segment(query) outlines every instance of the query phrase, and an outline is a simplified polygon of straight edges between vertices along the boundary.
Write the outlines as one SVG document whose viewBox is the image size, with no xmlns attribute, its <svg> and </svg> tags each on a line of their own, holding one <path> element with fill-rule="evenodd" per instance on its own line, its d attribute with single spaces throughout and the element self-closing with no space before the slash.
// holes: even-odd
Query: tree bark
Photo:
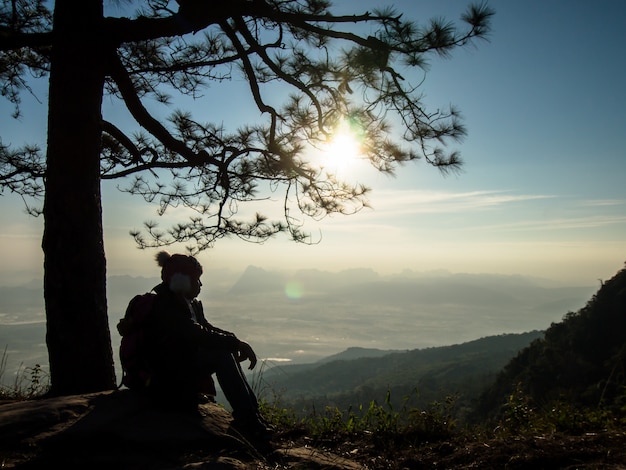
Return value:
<svg viewBox="0 0 626 470">
<path fill-rule="evenodd" d="M 44 206 L 44 232 L 42 246 L 44 253 L 44 290 L 47 324 L 46 340 L 48 345 L 51 379 L 51 394 L 64 395 L 114 389 L 115 375 L 107 313 L 106 288 L 106 264 L 103 237 L 100 180 L 101 110 L 105 72 L 104 57 L 105 46 L 101 33 L 103 16 L 101 0 L 55 0 L 53 43 L 50 72 L 46 186 Z"/>
</svg>

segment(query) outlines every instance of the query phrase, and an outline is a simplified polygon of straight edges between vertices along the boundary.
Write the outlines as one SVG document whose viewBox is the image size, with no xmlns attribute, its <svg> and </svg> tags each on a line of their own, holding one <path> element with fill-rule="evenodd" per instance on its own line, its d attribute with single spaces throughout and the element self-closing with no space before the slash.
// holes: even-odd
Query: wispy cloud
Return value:
<svg viewBox="0 0 626 470">
<path fill-rule="evenodd" d="M 505 191 L 492 190 L 486 191 L 454 192 L 407 190 L 396 191 L 388 190 L 386 191 L 377 191 L 373 194 L 371 203 L 376 212 L 388 214 L 395 216 L 400 215 L 424 213 L 424 214 L 449 213 L 465 211 L 490 209 L 509 204 L 547 199 L 555 197 L 551 195 L 517 194 L 511 194 Z"/>
<path fill-rule="evenodd" d="M 585 201 L 561 199 L 553 203 L 555 207 L 533 206 L 528 204 L 557 198 L 557 195 L 537 194 L 514 194 L 508 191 L 492 190 L 457 192 L 406 190 L 385 190 L 374 192 L 372 196 L 372 211 L 365 211 L 353 217 L 333 218 L 332 223 L 324 224 L 324 231 L 370 234 L 399 237 L 407 231 L 432 231 L 441 228 L 440 221 L 430 221 L 426 224 L 420 223 L 419 215 L 458 214 L 463 215 L 474 212 L 483 212 L 485 216 L 467 219 L 459 228 L 467 232 L 537 232 L 590 229 L 617 226 L 626 223 L 626 216 L 619 212 L 600 214 L 594 208 L 607 207 L 616 207 L 625 202 L 618 200 L 589 200 Z M 548 214 L 558 209 L 560 215 L 555 217 L 538 217 L 537 214 Z M 486 211 L 494 211 L 493 218 Z M 564 216 L 567 211 L 572 216 Z"/>
<path fill-rule="evenodd" d="M 581 203 L 582 206 L 594 207 L 605 206 L 615 206 L 622 205 L 626 204 L 626 201 L 617 199 L 599 199 L 597 200 L 588 200 Z"/>
<path fill-rule="evenodd" d="M 535 231 L 540 230 L 544 231 L 565 230 L 577 229 L 598 228 L 622 224 L 626 224 L 626 216 L 584 216 L 582 217 L 561 218 L 534 220 L 526 220 L 517 222 L 500 224 L 486 225 L 478 227 L 473 227 L 473 229 L 486 230 L 494 231 L 495 230 L 520 231 Z"/>
<path fill-rule="evenodd" d="M 332 217 L 321 222 L 323 234 L 333 232 L 347 234 L 360 233 L 364 236 L 376 238 L 399 239 L 403 236 L 425 231 L 432 232 L 442 228 L 440 222 L 426 221 L 426 216 L 463 214 L 501 209 L 511 212 L 512 206 L 527 202 L 549 199 L 555 195 L 511 194 L 505 191 L 490 190 L 480 191 L 458 192 L 408 190 L 383 190 L 374 192 L 372 198 L 372 210 L 365 210 L 356 215 L 348 217 Z M 463 228 L 468 226 L 464 223 Z"/>
</svg>

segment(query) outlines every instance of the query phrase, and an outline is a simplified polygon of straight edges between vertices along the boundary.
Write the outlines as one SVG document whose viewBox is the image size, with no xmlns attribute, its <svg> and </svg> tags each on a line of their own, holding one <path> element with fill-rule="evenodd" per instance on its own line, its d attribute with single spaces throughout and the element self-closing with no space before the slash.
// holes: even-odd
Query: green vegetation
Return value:
<svg viewBox="0 0 626 470">
<path fill-rule="evenodd" d="M 455 397 L 446 397 L 443 402 L 434 402 L 424 409 L 406 407 L 398 411 L 394 410 L 389 397 L 386 403 L 381 405 L 372 400 L 367 407 L 360 406 L 357 410 L 340 411 L 337 407 L 326 406 L 322 412 L 313 412 L 305 417 L 297 417 L 293 409 L 283 407 L 278 403 L 262 403 L 263 414 L 280 432 L 288 432 L 298 429 L 304 434 L 315 440 L 344 439 L 348 436 L 355 437 L 371 436 L 377 440 L 391 440 L 396 442 L 400 439 L 414 438 L 416 442 L 430 442 L 454 438 L 473 439 L 478 436 L 495 437 L 507 437 L 528 435 L 579 434 L 587 432 L 614 431 L 623 430 L 626 423 L 626 412 L 618 413 L 605 409 L 589 408 L 577 408 L 566 402 L 553 402 L 550 407 L 536 408 L 531 404 L 532 400 L 520 392 L 515 392 L 503 406 L 504 412 L 501 419 L 495 422 L 485 422 L 469 426 L 460 426 L 455 417 Z"/>
<path fill-rule="evenodd" d="M 402 461 L 397 457 L 414 452 L 422 443 L 454 440 L 459 434 L 456 429 L 456 423 L 452 417 L 455 404 L 454 398 L 449 398 L 440 403 L 435 401 L 424 410 L 408 406 L 409 398 L 405 397 L 405 406 L 398 410 L 393 407 L 391 394 L 387 393 L 384 403 L 380 404 L 373 400 L 365 406 L 343 411 L 336 407 L 328 406 L 305 417 L 298 417 L 292 408 L 282 407 L 279 402 L 272 403 L 262 402 L 262 412 L 266 418 L 278 431 L 278 438 L 284 440 L 304 440 L 313 447 L 331 449 L 338 452 L 351 455 L 355 460 L 367 459 L 371 465 L 378 459 L 378 466 L 383 462 Z"/>
<path fill-rule="evenodd" d="M 543 406 L 537 406 L 531 397 L 525 394 L 522 389 L 518 387 L 508 398 L 507 402 L 503 405 L 501 418 L 497 422 L 494 433 L 499 436 L 514 436 L 528 434 L 546 435 L 559 434 L 576 435 L 593 432 L 623 430 L 626 423 L 626 410 L 611 410 L 606 408 L 590 407 L 579 407 L 569 402 L 562 400 L 555 400 L 547 403 Z"/>
<path fill-rule="evenodd" d="M 498 421 L 485 421 L 471 425 L 461 425 L 454 417 L 456 413 L 456 397 L 448 397 L 440 402 L 434 402 L 424 408 L 406 406 L 399 410 L 393 409 L 391 395 L 387 395 L 385 403 L 370 402 L 368 406 L 342 411 L 335 407 L 326 407 L 320 412 L 315 411 L 305 417 L 298 417 L 292 408 L 281 407 L 279 403 L 262 403 L 262 412 L 278 431 L 278 439 L 285 441 L 303 442 L 311 447 L 327 449 L 375 468 L 401 469 L 406 468 L 423 468 L 423 462 L 437 461 L 448 456 L 452 459 L 479 461 L 481 456 L 492 464 L 481 468 L 504 468 L 493 463 L 502 458 L 505 463 L 511 459 L 512 443 L 517 443 L 514 451 L 532 454 L 537 442 L 541 442 L 544 447 L 537 451 L 544 463 L 551 460 L 569 462 L 578 458 L 576 451 L 562 450 L 565 442 L 570 442 L 571 436 L 622 435 L 626 424 L 626 414 L 595 408 L 576 408 L 565 402 L 554 402 L 551 407 L 533 407 L 532 400 L 518 390 L 505 403 L 503 416 Z M 579 452 L 601 452 L 592 444 L 590 448 Z M 547 464 L 547 468 L 558 468 L 558 464 Z M 448 468 L 457 468 L 454 463 Z M 478 468 L 470 466 L 461 468 Z"/>
<path fill-rule="evenodd" d="M 50 385 L 49 380 L 49 376 L 43 369 L 39 363 L 31 367 L 21 366 L 10 386 L 4 385 L 3 377 L 6 373 L 7 355 L 7 348 L 5 348 L 0 359 L 0 400 L 20 400 L 29 399 L 41 396 L 47 392 Z"/>
</svg>

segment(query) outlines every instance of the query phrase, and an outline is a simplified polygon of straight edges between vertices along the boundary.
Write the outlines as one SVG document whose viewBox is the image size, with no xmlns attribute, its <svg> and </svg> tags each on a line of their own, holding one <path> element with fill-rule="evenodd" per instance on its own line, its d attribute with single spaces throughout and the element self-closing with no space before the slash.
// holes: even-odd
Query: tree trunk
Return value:
<svg viewBox="0 0 626 470">
<path fill-rule="evenodd" d="M 46 187 L 44 207 L 44 232 L 42 245 L 44 253 L 44 292 L 47 322 L 46 338 L 49 354 L 52 394 L 65 395 L 111 389 L 115 387 L 115 375 L 107 313 L 106 290 L 106 263 L 104 250 L 99 169 L 101 133 L 101 111 L 104 79 L 103 40 L 101 34 L 102 14 L 102 0 L 55 0 L 54 35 L 50 72 Z"/>
</svg>

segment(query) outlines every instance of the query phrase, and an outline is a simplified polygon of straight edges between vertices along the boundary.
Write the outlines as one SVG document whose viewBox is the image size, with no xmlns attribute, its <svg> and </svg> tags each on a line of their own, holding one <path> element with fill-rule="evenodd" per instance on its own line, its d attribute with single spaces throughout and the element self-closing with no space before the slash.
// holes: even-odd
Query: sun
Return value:
<svg viewBox="0 0 626 470">
<path fill-rule="evenodd" d="M 333 136 L 328 146 L 327 152 L 335 158 L 343 160 L 348 160 L 357 158 L 360 153 L 360 146 L 354 135 L 347 131 L 341 131 Z"/>
<path fill-rule="evenodd" d="M 358 165 L 364 158 L 362 144 L 362 139 L 356 131 L 346 122 L 342 121 L 335 131 L 325 144 L 321 147 L 320 166 L 326 171 L 336 176 L 346 176 L 354 171 Z"/>
</svg>

